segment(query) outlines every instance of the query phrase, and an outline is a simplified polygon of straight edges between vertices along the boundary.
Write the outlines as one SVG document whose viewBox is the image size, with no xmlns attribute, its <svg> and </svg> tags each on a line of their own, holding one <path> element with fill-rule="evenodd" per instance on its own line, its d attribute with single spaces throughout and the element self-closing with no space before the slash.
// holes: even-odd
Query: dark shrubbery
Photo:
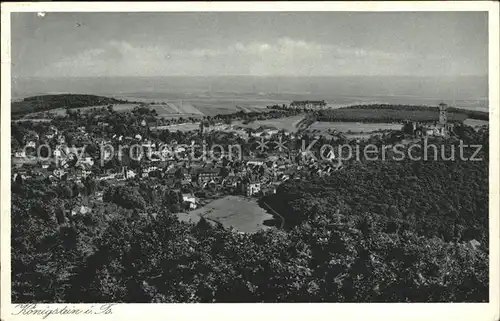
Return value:
<svg viewBox="0 0 500 321">
<path fill-rule="evenodd" d="M 100 106 L 114 104 L 126 103 L 128 101 L 94 95 L 74 94 L 58 94 L 56 95 L 48 95 L 28 97 L 21 101 L 13 102 L 11 104 L 11 112 L 14 114 L 23 114 L 35 112 L 45 111 L 58 108 L 78 108 L 92 106 Z"/>
</svg>

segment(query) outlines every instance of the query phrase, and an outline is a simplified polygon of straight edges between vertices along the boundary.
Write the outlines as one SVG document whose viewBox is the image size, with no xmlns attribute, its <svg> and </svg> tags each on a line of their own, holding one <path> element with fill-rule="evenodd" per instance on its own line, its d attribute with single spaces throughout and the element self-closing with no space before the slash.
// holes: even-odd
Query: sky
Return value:
<svg viewBox="0 0 500 321">
<path fill-rule="evenodd" d="M 488 25 L 486 12 L 381 12 L 377 13 L 349 12 L 280 12 L 128 13 L 47 13 L 42 16 L 35 13 L 13 13 L 11 17 L 12 57 L 12 76 L 17 77 L 190 76 L 248 75 L 259 76 L 319 76 L 400 75 L 431 76 L 488 75 Z"/>
</svg>

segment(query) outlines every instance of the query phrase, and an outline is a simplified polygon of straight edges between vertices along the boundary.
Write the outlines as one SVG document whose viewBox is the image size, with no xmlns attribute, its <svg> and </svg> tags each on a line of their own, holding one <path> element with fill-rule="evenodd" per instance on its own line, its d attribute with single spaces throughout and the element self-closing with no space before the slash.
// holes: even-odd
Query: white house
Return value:
<svg viewBox="0 0 500 321">
<path fill-rule="evenodd" d="M 66 171 L 65 171 L 61 169 L 55 169 L 53 172 L 54 176 L 58 178 L 61 178 L 65 173 L 66 175 Z"/>
<path fill-rule="evenodd" d="M 92 171 L 87 169 L 81 169 L 79 172 L 79 174 L 80 176 L 85 178 L 86 177 L 92 174 Z"/>
<path fill-rule="evenodd" d="M 250 177 L 248 177 L 241 180 L 240 184 L 242 193 L 247 196 L 250 196 L 260 192 L 261 188 L 261 183 Z"/>
<path fill-rule="evenodd" d="M 48 133 L 44 136 L 48 139 L 50 139 L 54 138 L 56 134 L 54 133 Z"/>
<path fill-rule="evenodd" d="M 148 173 L 158 170 L 158 167 L 156 166 L 150 166 L 146 168 L 145 167 L 144 172 Z"/>
<path fill-rule="evenodd" d="M 105 180 L 114 179 L 116 176 L 116 174 L 112 173 L 114 174 L 103 175 L 99 177 L 98 176 L 98 180 Z"/>
<path fill-rule="evenodd" d="M 94 164 L 94 161 L 92 157 L 88 156 L 86 156 L 79 160 L 79 163 L 91 166 Z"/>
<path fill-rule="evenodd" d="M 19 150 L 21 151 L 17 151 L 14 153 L 14 157 L 19 158 L 25 158 L 26 156 L 26 154 L 24 150 Z"/>
<path fill-rule="evenodd" d="M 183 203 L 184 202 L 190 203 L 189 204 L 189 208 L 192 209 L 196 209 L 197 207 L 197 200 L 195 196 L 191 194 L 182 194 Z"/>
<path fill-rule="evenodd" d="M 132 170 L 129 169 L 124 172 L 125 176 L 126 179 L 130 179 L 135 177 L 136 175 L 136 173 Z"/>
<path fill-rule="evenodd" d="M 88 206 L 81 205 L 81 206 L 73 208 L 71 211 L 71 214 L 72 216 L 80 214 L 86 214 L 91 212 L 91 208 L 87 207 Z"/>
<path fill-rule="evenodd" d="M 253 165 L 254 166 L 261 166 L 265 163 L 263 161 L 255 160 L 251 160 L 247 161 L 246 165 L 249 166 Z"/>
<path fill-rule="evenodd" d="M 112 154 L 111 150 L 107 149 L 104 149 L 103 152 L 103 158 L 106 159 L 110 159 L 112 155 Z"/>
</svg>

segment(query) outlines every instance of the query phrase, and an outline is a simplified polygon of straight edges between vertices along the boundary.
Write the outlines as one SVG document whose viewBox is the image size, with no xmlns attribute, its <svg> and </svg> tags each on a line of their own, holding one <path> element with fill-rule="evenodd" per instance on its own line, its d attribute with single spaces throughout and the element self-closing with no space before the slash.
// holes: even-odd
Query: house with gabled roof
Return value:
<svg viewBox="0 0 500 321">
<path fill-rule="evenodd" d="M 260 192 L 261 190 L 261 183 L 253 176 L 248 176 L 243 178 L 242 178 L 239 183 L 239 188 L 242 194 L 247 196 L 251 196 Z"/>
</svg>

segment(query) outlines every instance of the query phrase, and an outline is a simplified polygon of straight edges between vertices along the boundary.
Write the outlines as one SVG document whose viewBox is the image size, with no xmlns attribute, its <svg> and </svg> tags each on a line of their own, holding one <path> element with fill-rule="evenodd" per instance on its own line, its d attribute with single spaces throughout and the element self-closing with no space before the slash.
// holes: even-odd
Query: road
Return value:
<svg viewBox="0 0 500 321">
<path fill-rule="evenodd" d="M 280 218 L 281 219 L 281 223 L 280 228 L 282 229 L 284 228 L 285 220 L 283 216 L 281 215 L 276 211 L 269 205 L 265 202 L 263 202 L 263 203 L 268 210 L 273 214 L 274 214 Z"/>
</svg>

